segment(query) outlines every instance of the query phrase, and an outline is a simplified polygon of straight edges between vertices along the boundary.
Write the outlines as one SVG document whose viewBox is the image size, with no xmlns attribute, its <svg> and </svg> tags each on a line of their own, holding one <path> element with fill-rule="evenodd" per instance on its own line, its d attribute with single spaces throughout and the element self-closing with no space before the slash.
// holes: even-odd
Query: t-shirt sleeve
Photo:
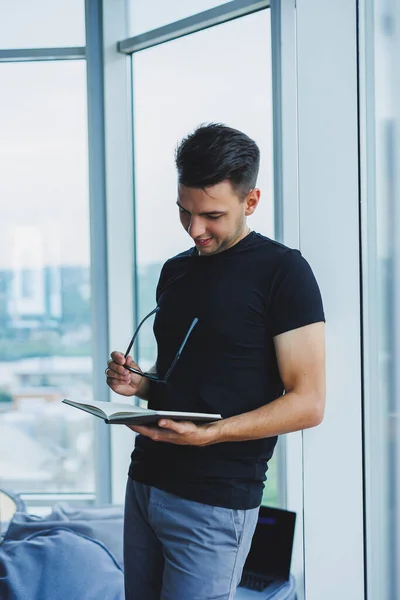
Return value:
<svg viewBox="0 0 400 600">
<path fill-rule="evenodd" d="M 271 327 L 273 336 L 307 325 L 325 320 L 321 294 L 315 277 L 310 266 L 298 250 L 288 250 L 280 259 L 272 282 L 270 300 Z"/>
</svg>

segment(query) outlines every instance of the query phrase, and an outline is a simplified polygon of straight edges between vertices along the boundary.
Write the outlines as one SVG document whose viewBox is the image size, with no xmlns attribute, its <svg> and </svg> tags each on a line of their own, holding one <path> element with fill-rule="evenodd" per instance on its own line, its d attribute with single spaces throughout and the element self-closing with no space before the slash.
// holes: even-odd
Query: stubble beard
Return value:
<svg viewBox="0 0 400 600">
<path fill-rule="evenodd" d="M 250 228 L 248 228 L 245 216 L 242 221 L 233 234 L 229 238 L 224 240 L 220 242 L 216 249 L 209 252 L 204 252 L 199 248 L 197 248 L 198 254 L 201 256 L 209 256 L 220 253 L 230 248 L 235 245 L 242 239 L 250 232 Z M 215 238 L 213 238 L 211 243 L 213 243 Z"/>
</svg>

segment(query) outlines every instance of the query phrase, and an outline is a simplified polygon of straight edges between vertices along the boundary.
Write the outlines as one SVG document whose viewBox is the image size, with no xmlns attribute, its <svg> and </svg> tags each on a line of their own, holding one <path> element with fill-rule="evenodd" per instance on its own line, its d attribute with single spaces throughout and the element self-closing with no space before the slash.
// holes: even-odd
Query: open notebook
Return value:
<svg viewBox="0 0 400 600">
<path fill-rule="evenodd" d="M 111 424 L 145 425 L 150 424 L 156 425 L 161 418 L 164 418 L 181 421 L 211 422 L 222 418 L 221 414 L 197 413 L 189 412 L 171 411 L 153 410 L 126 403 L 103 402 L 101 401 L 81 402 L 64 399 L 62 402 L 71 406 L 89 413 L 103 419 L 106 423 Z"/>
</svg>

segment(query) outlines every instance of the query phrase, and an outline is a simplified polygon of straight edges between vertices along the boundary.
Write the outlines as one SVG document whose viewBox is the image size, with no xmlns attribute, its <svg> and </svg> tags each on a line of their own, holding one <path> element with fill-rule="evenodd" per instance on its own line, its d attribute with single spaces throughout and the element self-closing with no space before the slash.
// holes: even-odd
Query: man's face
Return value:
<svg viewBox="0 0 400 600">
<path fill-rule="evenodd" d="M 225 181 L 203 189 L 192 188 L 179 184 L 178 189 L 178 198 L 177 202 L 179 209 L 181 223 L 194 242 L 200 255 L 206 256 L 221 252 L 231 247 L 245 237 L 248 231 L 246 217 L 254 212 L 260 197 L 260 193 L 258 189 L 251 190 L 244 201 L 241 201 L 233 189 L 229 181 Z"/>
</svg>

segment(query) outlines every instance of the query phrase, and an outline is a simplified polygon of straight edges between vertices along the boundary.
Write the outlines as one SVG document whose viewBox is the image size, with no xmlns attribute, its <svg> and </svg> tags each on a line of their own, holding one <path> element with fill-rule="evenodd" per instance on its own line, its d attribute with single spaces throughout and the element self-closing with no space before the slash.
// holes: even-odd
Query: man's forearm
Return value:
<svg viewBox="0 0 400 600">
<path fill-rule="evenodd" d="M 245 441 L 269 437 L 313 427 L 321 423 L 323 416 L 325 399 L 314 395 L 304 395 L 294 392 L 290 392 L 268 404 L 252 411 L 209 424 L 208 431 L 210 438 L 210 443 Z"/>
</svg>

